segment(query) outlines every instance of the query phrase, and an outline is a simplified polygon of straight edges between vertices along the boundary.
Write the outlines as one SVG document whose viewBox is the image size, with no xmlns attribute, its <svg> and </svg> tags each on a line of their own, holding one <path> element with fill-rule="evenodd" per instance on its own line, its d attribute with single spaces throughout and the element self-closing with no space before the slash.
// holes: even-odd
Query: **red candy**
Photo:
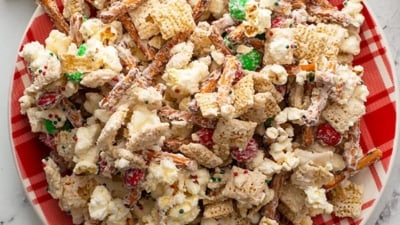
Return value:
<svg viewBox="0 0 400 225">
<path fill-rule="evenodd" d="M 136 187 L 137 185 L 143 181 L 145 175 L 145 171 L 144 169 L 134 168 L 129 168 L 129 169 L 125 171 L 124 182 L 127 188 L 131 189 Z"/>
<path fill-rule="evenodd" d="M 334 129 L 330 124 L 326 123 L 318 126 L 316 133 L 316 139 L 320 140 L 324 144 L 330 146 L 334 146 L 340 143 L 340 142 L 342 138 L 341 134 Z"/>
<path fill-rule="evenodd" d="M 58 93 L 54 92 L 49 92 L 41 94 L 37 100 L 37 104 L 40 108 L 44 109 L 48 109 L 53 107 L 59 103 L 62 97 L 63 96 Z"/>
<path fill-rule="evenodd" d="M 279 17 L 275 18 L 272 22 L 271 27 L 274 28 L 283 28 L 284 26 L 284 25 L 286 18 L 284 17 Z"/>
<path fill-rule="evenodd" d="M 199 143 L 207 147 L 208 148 L 212 148 L 214 144 L 213 140 L 212 139 L 212 135 L 213 137 L 214 130 L 209 128 L 202 128 L 196 132 L 199 138 Z"/>
<path fill-rule="evenodd" d="M 258 144 L 255 139 L 251 139 L 244 150 L 241 151 L 237 148 L 235 148 L 231 149 L 231 154 L 232 158 L 239 162 L 245 162 L 254 158 L 257 154 L 258 148 Z"/>
</svg>

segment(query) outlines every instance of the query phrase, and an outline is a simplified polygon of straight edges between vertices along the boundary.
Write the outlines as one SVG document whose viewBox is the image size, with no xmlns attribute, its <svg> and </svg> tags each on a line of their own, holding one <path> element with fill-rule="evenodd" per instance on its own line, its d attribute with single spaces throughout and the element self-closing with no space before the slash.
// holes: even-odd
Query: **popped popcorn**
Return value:
<svg viewBox="0 0 400 225">
<path fill-rule="evenodd" d="M 362 187 L 346 179 L 381 157 L 382 152 L 377 149 L 364 156 L 359 141 L 359 122 L 366 110 L 365 104 L 369 91 L 363 80 L 363 67 L 352 64 L 352 58 L 360 52 L 360 40 L 359 29 L 364 20 L 361 0 L 347 0 L 342 10 L 317 4 L 313 1 L 283 1 L 267 0 L 191 1 L 153 0 L 132 2 L 126 1 L 101 1 L 63 0 L 64 10 L 61 14 L 50 14 L 58 30 L 52 30 L 44 43 L 34 42 L 25 45 L 19 55 L 26 61 L 32 81 L 20 98 L 21 113 L 27 116 L 31 129 L 51 151 L 49 157 L 43 160 L 49 195 L 58 200 L 61 210 L 70 212 L 74 224 L 144 225 L 149 224 L 181 225 L 186 224 L 216 225 L 220 224 L 273 225 L 282 224 L 277 213 L 293 224 L 312 224 L 312 217 L 323 214 L 357 218 L 361 213 Z M 89 16 L 87 4 L 98 12 Z"/>
</svg>

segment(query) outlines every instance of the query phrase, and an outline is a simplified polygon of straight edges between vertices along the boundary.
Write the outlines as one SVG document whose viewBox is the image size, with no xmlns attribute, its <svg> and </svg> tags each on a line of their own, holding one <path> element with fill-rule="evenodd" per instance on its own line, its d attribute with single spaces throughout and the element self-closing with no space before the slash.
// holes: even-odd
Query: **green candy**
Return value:
<svg viewBox="0 0 400 225">
<path fill-rule="evenodd" d="M 72 73 L 66 73 L 67 80 L 71 81 L 75 83 L 79 83 L 82 79 L 83 75 L 83 73 L 79 72 L 76 72 Z"/>
<path fill-rule="evenodd" d="M 57 131 L 57 129 L 51 120 L 45 119 L 44 124 L 45 128 L 47 132 L 47 133 L 51 134 L 55 134 Z"/>
<path fill-rule="evenodd" d="M 77 52 L 78 57 L 79 56 L 83 56 L 86 52 L 87 50 L 87 46 L 84 44 L 80 45 L 80 46 Z"/>
<path fill-rule="evenodd" d="M 245 18 L 245 7 L 248 0 L 229 0 L 228 6 L 229 10 L 229 12 L 232 18 L 236 20 L 244 20 Z"/>
<path fill-rule="evenodd" d="M 237 56 L 242 65 L 242 67 L 243 69 L 252 71 L 256 70 L 259 66 L 261 62 L 261 55 L 257 50 L 253 49 L 251 51 L 245 54 L 238 54 Z"/>
</svg>

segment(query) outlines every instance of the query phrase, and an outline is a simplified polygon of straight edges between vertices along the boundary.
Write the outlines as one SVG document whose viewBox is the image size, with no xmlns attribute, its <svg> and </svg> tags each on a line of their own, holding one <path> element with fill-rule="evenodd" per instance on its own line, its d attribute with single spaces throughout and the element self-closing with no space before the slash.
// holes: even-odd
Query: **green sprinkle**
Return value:
<svg viewBox="0 0 400 225">
<path fill-rule="evenodd" d="M 265 183 L 268 184 L 269 184 L 271 180 L 267 179 L 265 179 Z"/>
<path fill-rule="evenodd" d="M 50 52 L 49 54 L 50 56 L 54 56 L 54 53 Z"/>
<path fill-rule="evenodd" d="M 44 122 L 45 130 L 46 128 L 47 133 L 51 134 L 55 134 L 57 132 L 57 128 L 56 128 L 51 120 L 46 119 Z"/>
<path fill-rule="evenodd" d="M 213 177 L 211 177 L 211 181 L 214 182 L 218 181 L 217 180 L 217 178 Z"/>
<path fill-rule="evenodd" d="M 245 18 L 245 7 L 248 0 L 229 0 L 228 6 L 229 12 L 233 19 L 238 20 L 244 20 Z"/>
<path fill-rule="evenodd" d="M 147 100 L 144 101 L 145 104 L 149 104 L 149 101 Z"/>
<path fill-rule="evenodd" d="M 43 72 L 42 69 L 39 69 L 38 72 L 41 73 Z"/>
<path fill-rule="evenodd" d="M 88 17 L 84 15 L 82 19 L 84 23 L 85 22 L 88 20 Z"/>
<path fill-rule="evenodd" d="M 312 82 L 315 80 L 315 76 L 313 72 L 309 72 L 307 75 L 309 81 Z"/>
<path fill-rule="evenodd" d="M 72 73 L 67 73 L 65 74 L 67 78 L 67 80 L 77 83 L 79 83 L 82 79 L 83 73 L 79 72 L 76 72 Z"/>
<path fill-rule="evenodd" d="M 285 49 L 289 49 L 289 45 L 284 46 L 287 48 Z"/>
<path fill-rule="evenodd" d="M 184 213 L 184 209 L 179 209 L 179 213 L 182 214 Z"/>
<path fill-rule="evenodd" d="M 242 68 L 246 70 L 255 71 L 259 66 L 261 62 L 261 55 L 257 50 L 253 49 L 248 53 L 244 54 L 238 54 L 237 56 L 242 65 Z"/>
<path fill-rule="evenodd" d="M 279 6 L 279 1 L 275 1 L 274 5 L 277 6 Z"/>
<path fill-rule="evenodd" d="M 272 125 L 272 123 L 274 119 L 274 117 L 269 117 L 271 118 L 266 119 L 264 123 L 264 127 L 267 128 L 271 127 Z"/>
<path fill-rule="evenodd" d="M 223 179 L 219 177 L 217 178 L 216 178 L 218 182 L 221 182 L 222 180 Z"/>
<path fill-rule="evenodd" d="M 79 48 L 77 52 L 78 57 L 79 56 L 83 56 L 86 52 L 87 50 L 87 46 L 84 44 L 82 44 Z"/>
</svg>

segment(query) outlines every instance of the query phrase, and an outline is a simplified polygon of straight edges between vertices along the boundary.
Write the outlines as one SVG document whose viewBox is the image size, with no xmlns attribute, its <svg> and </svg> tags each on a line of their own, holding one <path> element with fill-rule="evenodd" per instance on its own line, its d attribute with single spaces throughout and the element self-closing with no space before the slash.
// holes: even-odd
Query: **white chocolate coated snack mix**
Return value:
<svg viewBox="0 0 400 225">
<path fill-rule="evenodd" d="M 338 217 L 360 218 L 363 187 L 347 178 L 380 159 L 382 152 L 375 148 L 364 155 L 360 145 L 360 121 L 366 110 L 365 103 L 369 92 L 362 79 L 364 67 L 352 64 L 353 57 L 360 53 L 360 28 L 364 20 L 361 0 L 347 0 L 338 8 L 326 0 L 104 0 L 63 0 L 61 10 L 54 0 L 38 0 L 55 25 L 44 43 L 32 42 L 25 45 L 20 53 L 27 65 L 32 81 L 20 98 L 21 113 L 27 116 L 32 130 L 50 150 L 50 156 L 43 160 L 49 194 L 58 201 L 60 209 L 71 215 L 74 224 L 95 225 L 182 225 L 186 224 L 217 225 L 245 225 L 311 224 L 314 216 L 331 213 Z"/>
</svg>

